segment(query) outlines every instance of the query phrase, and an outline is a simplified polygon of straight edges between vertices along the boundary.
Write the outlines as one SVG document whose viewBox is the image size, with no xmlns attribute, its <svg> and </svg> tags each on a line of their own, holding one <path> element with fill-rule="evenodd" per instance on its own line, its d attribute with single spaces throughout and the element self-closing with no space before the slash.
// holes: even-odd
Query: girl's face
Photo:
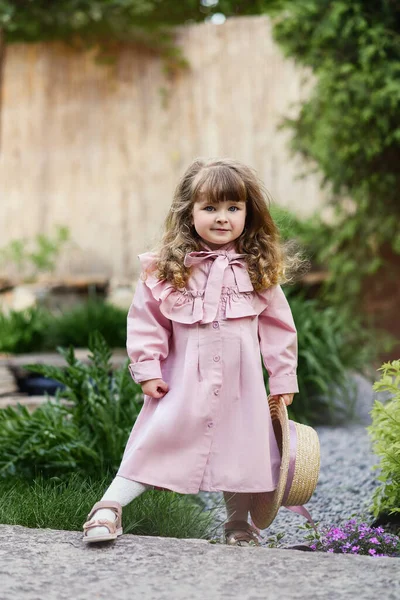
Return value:
<svg viewBox="0 0 400 600">
<path fill-rule="evenodd" d="M 200 197 L 194 204 L 192 214 L 193 223 L 197 233 L 208 246 L 214 250 L 220 246 L 233 241 L 239 237 L 243 231 L 245 225 L 246 211 L 246 203 L 242 202 L 225 200 L 213 205 L 208 200 Z"/>
</svg>

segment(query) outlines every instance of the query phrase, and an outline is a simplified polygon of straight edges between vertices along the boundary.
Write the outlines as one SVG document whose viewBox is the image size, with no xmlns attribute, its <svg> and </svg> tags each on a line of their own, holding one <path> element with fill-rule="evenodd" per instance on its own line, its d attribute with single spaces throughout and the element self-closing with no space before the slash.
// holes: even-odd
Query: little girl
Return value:
<svg viewBox="0 0 400 600">
<path fill-rule="evenodd" d="M 288 268 L 297 258 L 289 260 L 281 246 L 277 229 L 268 210 L 268 194 L 253 170 L 237 161 L 229 159 L 206 160 L 198 159 L 191 164 L 178 184 L 165 224 L 165 231 L 158 250 L 139 255 L 142 271 L 128 315 L 127 347 L 132 378 L 143 387 L 144 403 L 128 440 L 117 475 L 101 500 L 95 504 L 84 526 L 84 541 L 93 542 L 114 539 L 122 533 L 121 518 L 122 508 L 147 489 L 165 489 L 184 494 L 223 491 L 228 521 L 225 525 L 225 542 L 234 545 L 259 545 L 258 531 L 247 521 L 252 494 L 275 490 L 279 478 L 280 456 L 272 425 L 263 377 L 261 356 L 268 372 L 271 396 L 282 396 L 288 406 L 296 393 L 297 335 L 290 308 L 279 284 L 289 279 Z"/>
</svg>

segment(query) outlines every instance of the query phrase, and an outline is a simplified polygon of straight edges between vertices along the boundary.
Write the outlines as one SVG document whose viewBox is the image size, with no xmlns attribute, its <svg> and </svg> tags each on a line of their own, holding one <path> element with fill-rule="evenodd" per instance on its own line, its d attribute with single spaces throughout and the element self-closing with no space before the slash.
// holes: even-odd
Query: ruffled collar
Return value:
<svg viewBox="0 0 400 600">
<path fill-rule="evenodd" d="M 187 253 L 184 258 L 185 266 L 199 266 L 207 263 L 211 266 L 207 270 L 207 281 L 204 290 L 182 289 L 177 289 L 168 281 L 158 279 L 153 272 L 156 260 L 156 254 L 151 252 L 139 255 L 142 266 L 147 273 L 145 282 L 155 299 L 159 301 L 162 314 L 171 320 L 188 324 L 198 322 L 203 323 L 209 323 L 216 318 L 223 287 L 224 273 L 227 268 L 232 269 L 236 285 L 235 294 L 230 295 L 226 306 L 225 315 L 226 319 L 254 316 L 260 312 L 265 306 L 265 300 L 258 301 L 259 294 L 254 294 L 254 289 L 248 273 L 245 255 L 237 253 L 234 242 L 229 242 L 220 246 L 217 250 L 213 250 L 203 241 L 200 246 L 201 250 Z"/>
</svg>

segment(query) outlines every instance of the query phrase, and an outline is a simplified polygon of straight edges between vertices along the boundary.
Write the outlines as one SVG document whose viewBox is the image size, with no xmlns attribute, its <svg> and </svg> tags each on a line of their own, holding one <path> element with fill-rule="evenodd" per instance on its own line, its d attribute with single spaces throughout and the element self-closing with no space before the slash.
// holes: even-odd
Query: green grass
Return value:
<svg viewBox="0 0 400 600">
<path fill-rule="evenodd" d="M 59 530 L 82 531 L 82 524 L 87 520 L 87 515 L 95 502 L 100 500 L 110 482 L 109 478 L 96 481 L 72 475 L 67 483 L 56 478 L 49 480 L 39 478 L 30 483 L 20 479 L 6 479 L 0 483 L 0 524 L 19 525 L 31 528 L 47 528 Z M 123 525 L 124 533 L 143 535 L 182 538 L 213 539 L 216 529 L 214 509 L 206 511 L 199 497 L 190 495 L 183 495 L 172 492 L 149 490 L 134 500 L 123 511 Z"/>
</svg>

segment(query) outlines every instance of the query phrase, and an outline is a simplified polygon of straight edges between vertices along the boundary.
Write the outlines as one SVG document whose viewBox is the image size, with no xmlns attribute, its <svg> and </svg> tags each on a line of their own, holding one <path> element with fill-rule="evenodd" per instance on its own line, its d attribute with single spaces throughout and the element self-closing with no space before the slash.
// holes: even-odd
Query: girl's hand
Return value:
<svg viewBox="0 0 400 600">
<path fill-rule="evenodd" d="M 290 393 L 292 394 L 277 394 L 279 395 L 270 396 L 272 399 L 277 400 L 280 398 L 278 397 L 282 397 L 286 405 L 287 406 L 291 404 L 293 400 L 294 394 L 295 393 Z"/>
<path fill-rule="evenodd" d="M 157 379 L 153 379 L 144 381 L 140 383 L 143 393 L 153 398 L 160 399 L 168 392 L 169 388 L 168 384 L 159 378 Z"/>
</svg>

